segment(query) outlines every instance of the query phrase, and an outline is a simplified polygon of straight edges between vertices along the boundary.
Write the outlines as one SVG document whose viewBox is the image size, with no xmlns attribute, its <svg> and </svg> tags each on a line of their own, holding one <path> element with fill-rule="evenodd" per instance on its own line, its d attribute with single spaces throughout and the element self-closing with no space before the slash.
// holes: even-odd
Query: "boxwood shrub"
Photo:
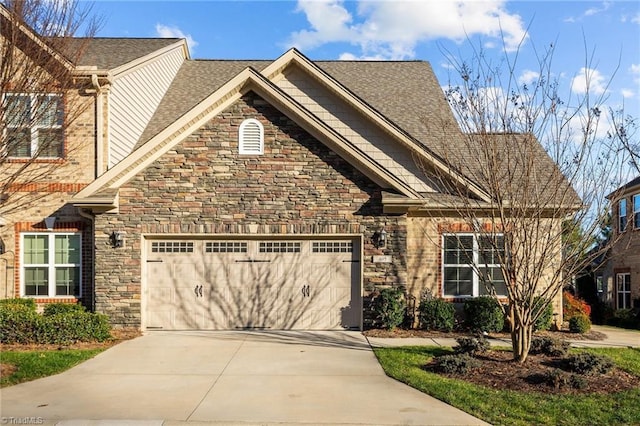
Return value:
<svg viewBox="0 0 640 426">
<path fill-rule="evenodd" d="M 580 334 L 588 332 L 591 328 L 591 322 L 588 316 L 584 315 L 574 315 L 569 320 L 569 328 L 570 332 L 575 333 L 580 333 Z"/>
<path fill-rule="evenodd" d="M 16 343 L 21 344 L 68 344 L 79 341 L 104 341 L 111 337 L 110 331 L 111 327 L 106 316 L 101 314 L 86 312 L 82 306 L 67 304 L 66 307 L 61 307 L 62 304 L 52 304 L 57 306 L 49 309 L 45 308 L 45 314 L 41 315 L 36 312 L 35 305 L 28 302 L 0 303 L 0 342 L 8 344 Z M 16 300 L 26 300 L 24 299 L 12 299 Z"/>
<path fill-rule="evenodd" d="M 484 332 L 498 332 L 503 330 L 504 324 L 504 315 L 497 300 L 489 296 L 481 296 L 481 297 L 465 300 L 464 304 L 465 324 L 472 330 Z"/>
<path fill-rule="evenodd" d="M 406 313 L 406 303 L 403 290 L 399 288 L 386 288 L 381 290 L 379 294 L 373 301 L 373 309 L 382 327 L 389 330 L 393 329 L 403 323 Z"/>
<path fill-rule="evenodd" d="M 420 303 L 418 310 L 419 310 L 419 315 L 420 327 L 426 330 L 435 330 L 447 332 L 451 332 L 453 330 L 455 323 L 455 309 L 453 304 L 444 300 L 435 298 L 423 299 Z"/>
<path fill-rule="evenodd" d="M 550 303 L 545 306 L 543 304 L 543 300 L 538 295 L 534 299 L 534 309 L 538 310 L 542 310 L 542 312 L 535 322 L 534 326 L 534 330 L 547 330 L 551 327 L 553 318 L 553 307 L 551 303 Z"/>
<path fill-rule="evenodd" d="M 61 303 L 53 303 L 45 305 L 43 312 L 44 317 L 49 316 L 65 313 L 86 312 L 85 307 L 79 304 Z"/>
</svg>

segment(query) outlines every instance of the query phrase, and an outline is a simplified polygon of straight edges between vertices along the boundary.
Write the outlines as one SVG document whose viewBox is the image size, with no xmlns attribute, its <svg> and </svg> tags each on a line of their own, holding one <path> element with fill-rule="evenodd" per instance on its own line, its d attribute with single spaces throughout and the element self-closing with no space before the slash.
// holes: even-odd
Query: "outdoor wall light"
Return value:
<svg viewBox="0 0 640 426">
<path fill-rule="evenodd" d="M 115 231 L 113 231 L 110 236 L 110 241 L 113 248 L 119 248 L 124 246 L 124 233 Z"/>
<path fill-rule="evenodd" d="M 374 245 L 378 248 L 385 248 L 387 243 L 387 233 L 383 227 L 381 230 L 375 232 L 373 236 L 373 241 Z"/>
</svg>

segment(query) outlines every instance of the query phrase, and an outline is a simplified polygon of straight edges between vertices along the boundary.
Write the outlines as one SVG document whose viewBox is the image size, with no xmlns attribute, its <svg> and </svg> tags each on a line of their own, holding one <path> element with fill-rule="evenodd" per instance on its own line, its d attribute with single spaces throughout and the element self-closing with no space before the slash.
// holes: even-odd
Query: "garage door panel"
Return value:
<svg viewBox="0 0 640 426">
<path fill-rule="evenodd" d="M 361 303 L 357 241 L 266 241 L 196 241 L 189 245 L 182 242 L 165 242 L 158 245 L 167 252 L 149 254 L 155 259 L 148 265 L 147 286 L 147 326 L 180 329 L 228 329 L 241 328 L 308 329 L 355 328 L 360 327 Z"/>
</svg>

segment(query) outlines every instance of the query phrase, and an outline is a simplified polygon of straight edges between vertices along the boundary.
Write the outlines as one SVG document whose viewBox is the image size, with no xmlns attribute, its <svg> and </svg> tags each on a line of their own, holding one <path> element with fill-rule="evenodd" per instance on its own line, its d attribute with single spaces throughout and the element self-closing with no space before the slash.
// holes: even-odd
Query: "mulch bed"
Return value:
<svg viewBox="0 0 640 426">
<path fill-rule="evenodd" d="M 127 340 L 140 336 L 141 332 L 136 329 L 126 329 L 112 329 L 111 332 L 112 338 L 102 342 L 75 342 L 63 345 L 59 344 L 0 344 L 0 352 L 5 351 L 44 351 L 55 350 L 78 349 L 87 349 L 108 348 L 121 342 Z"/>
<path fill-rule="evenodd" d="M 584 381 L 584 388 L 576 389 L 567 384 L 558 387 L 548 384 L 542 379 L 546 373 L 562 368 L 562 359 L 541 355 L 529 355 L 523 364 L 512 361 L 512 352 L 491 350 L 484 354 L 476 357 L 482 365 L 463 374 L 449 374 L 437 373 L 445 376 L 462 380 L 497 390 L 510 390 L 522 392 L 536 392 L 548 394 L 608 394 L 640 387 L 640 377 L 635 376 L 616 368 L 605 374 L 582 375 L 578 376 Z M 434 372 L 434 361 L 425 366 L 426 371 Z M 573 373 L 563 371 L 567 378 Z"/>
<path fill-rule="evenodd" d="M 362 333 L 367 337 L 390 338 L 449 338 L 468 337 L 474 334 L 470 332 L 458 331 L 449 333 L 429 330 L 395 328 L 394 330 L 378 329 L 372 329 L 366 330 Z M 535 333 L 536 336 L 544 336 L 553 337 L 566 340 L 586 340 L 603 341 L 608 337 L 604 334 L 599 332 L 593 331 L 582 334 L 574 333 L 564 330 L 562 331 L 540 331 Z M 490 333 L 487 338 L 511 340 L 509 333 Z"/>
</svg>

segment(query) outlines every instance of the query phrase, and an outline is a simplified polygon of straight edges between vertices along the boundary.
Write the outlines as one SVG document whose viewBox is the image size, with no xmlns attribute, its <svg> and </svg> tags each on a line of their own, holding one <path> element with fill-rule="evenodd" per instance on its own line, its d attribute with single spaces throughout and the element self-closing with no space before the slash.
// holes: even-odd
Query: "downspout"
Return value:
<svg viewBox="0 0 640 426">
<path fill-rule="evenodd" d="M 103 134 L 104 119 L 103 116 L 103 104 L 104 100 L 103 89 L 100 85 L 97 74 L 91 74 L 91 82 L 96 94 L 95 98 L 96 104 L 96 109 L 95 113 L 96 115 L 95 124 L 96 140 L 95 144 L 96 148 L 96 159 L 95 176 L 96 178 L 100 176 L 104 173 L 104 157 Z"/>
<path fill-rule="evenodd" d="M 78 212 L 80 216 L 90 221 L 91 237 L 90 239 L 91 243 L 90 247 L 91 265 L 91 281 L 90 279 L 91 287 L 90 310 L 95 313 L 95 217 L 93 214 L 85 212 L 83 208 L 77 208 Z"/>
</svg>

